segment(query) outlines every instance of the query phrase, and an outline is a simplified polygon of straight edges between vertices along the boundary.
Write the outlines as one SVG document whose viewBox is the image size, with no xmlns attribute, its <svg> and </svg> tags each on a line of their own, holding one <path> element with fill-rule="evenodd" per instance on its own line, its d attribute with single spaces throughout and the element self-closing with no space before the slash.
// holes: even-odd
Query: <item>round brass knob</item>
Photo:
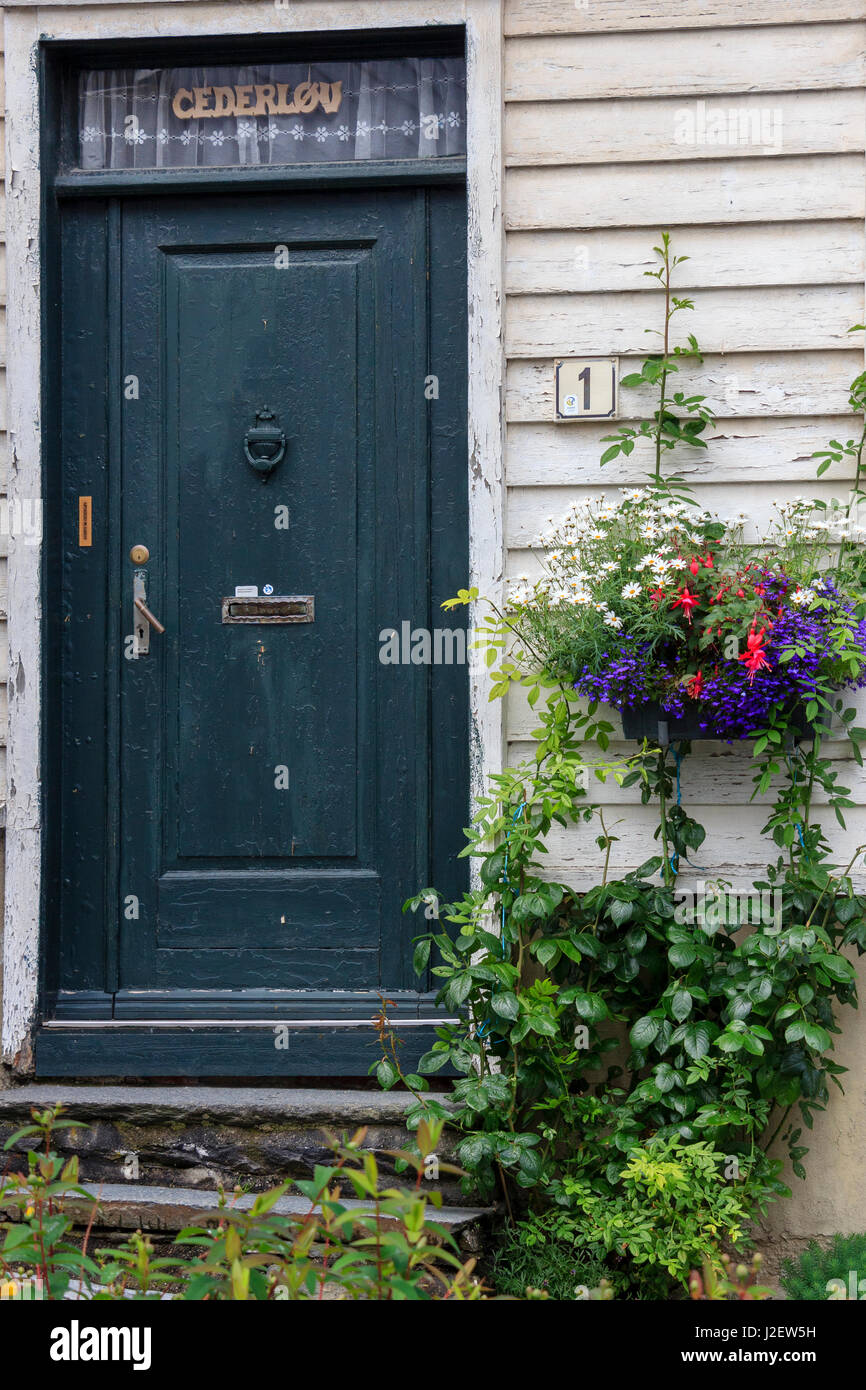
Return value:
<svg viewBox="0 0 866 1390">
<path fill-rule="evenodd" d="M 150 557 L 150 553 L 146 546 L 138 544 L 132 547 L 129 553 L 131 561 L 137 565 L 142 565 L 147 563 Z"/>
</svg>

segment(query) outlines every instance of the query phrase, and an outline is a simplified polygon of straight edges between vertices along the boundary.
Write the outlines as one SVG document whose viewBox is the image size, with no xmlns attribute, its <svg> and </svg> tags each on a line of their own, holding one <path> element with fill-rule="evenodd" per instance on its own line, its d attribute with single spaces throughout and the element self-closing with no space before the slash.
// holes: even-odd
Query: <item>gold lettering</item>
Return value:
<svg viewBox="0 0 866 1390">
<path fill-rule="evenodd" d="M 339 111 L 342 97 L 342 81 L 334 83 L 318 83 L 319 98 L 325 112 L 331 113 Z"/>
<path fill-rule="evenodd" d="M 206 103 L 212 96 L 214 90 L 210 87 L 197 88 L 192 89 L 196 100 L 192 115 L 197 118 L 204 117 L 211 117 L 215 114 L 211 106 Z"/>
<path fill-rule="evenodd" d="M 214 107 L 213 116 L 231 116 L 235 114 L 235 90 L 228 86 L 215 86 L 213 90 L 214 98 Z"/>
<path fill-rule="evenodd" d="M 236 101 L 235 114 L 239 115 L 252 112 L 254 108 L 252 104 L 252 94 L 254 89 L 252 85 L 246 86 L 236 86 L 235 91 Z"/>
<path fill-rule="evenodd" d="M 307 82 L 303 82 L 296 87 L 294 93 L 294 104 L 297 110 L 302 113 L 309 113 L 315 110 L 319 102 L 319 93 L 318 84 Z"/>
<path fill-rule="evenodd" d="M 277 88 L 278 99 L 275 114 L 283 115 L 296 113 L 298 109 L 293 101 L 290 105 L 289 96 L 290 88 L 288 84 L 278 83 Z"/>
<path fill-rule="evenodd" d="M 172 103 L 172 110 L 175 116 L 180 119 L 187 119 L 191 117 L 193 113 L 193 97 L 191 92 L 187 89 L 180 88 L 175 94 Z M 188 108 L 182 109 L 181 102 L 186 102 L 190 103 Z"/>
<path fill-rule="evenodd" d="M 257 85 L 255 89 L 256 97 L 256 104 L 252 113 L 257 116 L 277 114 L 276 89 L 274 85 Z"/>
</svg>

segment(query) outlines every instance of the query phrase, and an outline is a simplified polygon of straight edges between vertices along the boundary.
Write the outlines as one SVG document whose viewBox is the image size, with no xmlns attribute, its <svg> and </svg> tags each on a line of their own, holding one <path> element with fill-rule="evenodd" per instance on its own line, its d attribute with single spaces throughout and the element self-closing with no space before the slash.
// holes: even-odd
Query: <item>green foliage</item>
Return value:
<svg viewBox="0 0 866 1390">
<path fill-rule="evenodd" d="M 40 1111 L 32 1110 L 33 1123 L 12 1134 L 3 1147 L 8 1151 L 21 1139 L 39 1138 L 42 1146 L 26 1150 L 27 1171 L 0 1179 L 0 1209 L 17 1211 L 17 1221 L 0 1222 L 0 1278 L 36 1277 L 40 1280 L 44 1296 L 53 1299 L 63 1299 L 73 1277 L 84 1281 L 97 1274 L 97 1265 L 86 1253 L 87 1241 L 81 1251 L 71 1237 L 74 1221 L 65 1209 L 69 1197 L 90 1198 L 86 1190 L 79 1185 L 77 1156 L 64 1160 L 52 1148 L 53 1133 L 59 1128 L 78 1129 L 83 1126 L 60 1117 L 61 1106 Z"/>
<path fill-rule="evenodd" d="M 632 1149 L 613 1183 L 606 1178 L 565 1175 L 561 1185 L 573 1216 L 577 1241 L 595 1239 L 611 1254 L 628 1257 L 631 1277 L 641 1295 L 664 1297 L 671 1282 L 685 1283 L 693 1266 L 706 1261 L 712 1268 L 722 1242 L 739 1248 L 746 1239 L 746 1226 L 764 1193 L 764 1159 L 755 1161 L 746 1175 L 730 1181 L 726 1179 L 726 1157 L 707 1142 L 685 1144 L 658 1134 Z"/>
<path fill-rule="evenodd" d="M 835 1234 L 829 1248 L 823 1248 L 814 1239 L 798 1258 L 784 1260 L 782 1265 L 780 1281 L 788 1299 L 808 1301 L 839 1301 L 853 1297 L 862 1302 L 866 1297 L 866 1233 L 847 1235 Z"/>
<path fill-rule="evenodd" d="M 643 273 L 657 281 L 664 293 L 664 317 L 662 330 L 646 330 L 661 339 L 661 351 L 644 362 L 639 371 L 622 377 L 621 385 L 628 389 L 651 388 L 657 392 L 657 404 L 651 419 L 642 420 L 637 427 L 622 426 L 613 434 L 603 438 L 610 445 L 599 460 L 603 466 L 620 456 L 630 456 L 639 438 L 651 441 L 655 457 L 655 468 L 650 480 L 657 488 L 662 486 L 662 456 L 680 445 L 705 450 L 708 442 L 701 436 L 715 421 L 703 395 L 688 395 L 683 391 L 668 394 L 668 382 L 683 360 L 703 361 L 698 343 L 693 335 L 688 335 L 686 347 L 671 344 L 671 325 L 676 314 L 695 308 L 691 300 L 674 296 L 671 287 L 673 271 L 690 258 L 672 255 L 669 232 L 661 234 L 661 244 L 653 248 L 660 265 Z M 673 494 L 687 495 L 689 490 L 681 476 L 668 474 L 665 487 Z"/>
<path fill-rule="evenodd" d="M 710 1262 L 705 1261 L 701 1272 L 693 1271 L 689 1281 L 689 1295 L 693 1301 L 764 1301 L 772 1297 L 772 1290 L 767 1286 L 758 1284 L 762 1262 L 761 1253 L 755 1252 L 752 1257 L 749 1265 L 738 1264 L 735 1268 L 729 1255 L 725 1252 L 721 1257 L 723 1273 L 719 1275 Z"/>
<path fill-rule="evenodd" d="M 590 1290 L 601 1286 L 609 1273 L 605 1260 L 605 1252 L 596 1245 L 580 1245 L 576 1223 L 566 1211 L 553 1210 L 541 1215 L 530 1214 L 526 1219 L 504 1227 L 491 1259 L 491 1280 L 500 1295 L 523 1298 L 530 1288 L 544 1291 L 552 1300 L 588 1299 Z"/>
</svg>

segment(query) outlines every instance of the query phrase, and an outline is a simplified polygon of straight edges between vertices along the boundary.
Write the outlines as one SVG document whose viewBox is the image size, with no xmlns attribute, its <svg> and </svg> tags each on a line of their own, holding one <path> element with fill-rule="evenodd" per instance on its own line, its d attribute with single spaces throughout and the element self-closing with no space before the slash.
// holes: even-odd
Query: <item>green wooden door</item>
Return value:
<svg viewBox="0 0 866 1390">
<path fill-rule="evenodd" d="M 467 804 L 466 666 L 381 662 L 382 630 L 442 626 L 437 607 L 466 574 L 465 331 L 465 216 L 462 190 L 445 188 L 149 199 L 67 207 L 62 242 L 63 526 L 58 573 L 58 946 L 49 970 L 48 1011 L 61 1024 L 41 1039 L 42 1070 L 102 1070 L 97 1051 L 62 1021 L 126 1023 L 132 1071 L 166 1071 L 164 1054 L 150 1066 L 149 1021 L 214 1021 L 189 1051 L 188 1071 L 367 1071 L 374 1039 L 363 1027 L 315 1030 L 310 1021 L 365 1024 L 383 992 L 406 1021 L 433 1014 L 431 990 L 411 971 L 412 935 L 423 928 L 401 914 L 402 901 L 430 881 L 457 888 L 453 859 Z M 237 1034 L 238 1061 L 221 1020 L 302 1022 L 291 1065 Z M 161 635 L 134 608 L 135 593 L 166 629 Z M 81 530 L 81 496 L 90 497 L 90 545 Z M 252 466 L 267 451 L 280 455 L 271 473 Z M 274 431 L 274 448 L 248 434 L 257 425 Z M 129 558 L 133 546 L 147 548 L 147 563 Z"/>
</svg>

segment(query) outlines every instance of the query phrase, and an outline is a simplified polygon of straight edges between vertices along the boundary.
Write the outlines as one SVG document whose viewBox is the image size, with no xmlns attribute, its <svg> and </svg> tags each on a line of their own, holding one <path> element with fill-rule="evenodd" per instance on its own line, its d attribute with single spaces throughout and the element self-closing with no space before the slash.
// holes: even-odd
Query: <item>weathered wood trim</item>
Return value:
<svg viewBox="0 0 866 1390">
<path fill-rule="evenodd" d="M 693 291 L 709 288 L 807 284 L 863 284 L 866 267 L 862 220 L 851 217 L 828 221 L 729 223 L 721 237 L 717 226 L 688 226 L 682 230 L 665 221 L 676 242 L 688 240 L 688 282 Z M 654 267 L 651 236 L 645 229 L 594 228 L 581 230 L 509 231 L 506 243 L 506 281 L 508 294 L 631 292 L 653 293 L 657 284 L 642 273 Z"/>
<path fill-rule="evenodd" d="M 834 21 L 856 21 L 866 18 L 865 0 L 703 0 L 667 0 L 663 5 L 641 0 L 595 0 L 577 7 L 558 0 L 505 0 L 505 34 L 510 36 L 663 30 L 719 28 L 729 26 L 761 26 L 775 24 L 812 24 Z"/>
<path fill-rule="evenodd" d="M 799 154 L 860 152 L 863 148 L 866 123 L 866 93 L 861 87 L 833 90 L 712 96 L 686 101 L 680 97 L 518 102 L 506 106 L 505 125 L 506 165 L 510 167 L 593 163 L 711 159 L 728 156 L 760 159 Z"/>
<path fill-rule="evenodd" d="M 705 32 L 682 32 L 673 43 L 666 33 L 577 35 L 507 39 L 505 47 L 505 100 L 542 102 L 612 97 L 709 96 L 741 92 L 762 93 L 862 86 L 866 75 L 866 45 L 863 24 L 839 23 L 804 29 L 792 25 L 752 29 L 745 44 L 737 27 Z"/>
<path fill-rule="evenodd" d="M 707 354 L 702 363 L 689 364 L 688 391 L 705 396 L 709 407 L 719 421 L 742 417 L 810 417 L 843 416 L 847 415 L 850 382 L 862 369 L 862 356 L 855 350 L 801 350 L 755 354 L 734 351 L 725 355 Z M 537 359 L 511 358 L 507 368 L 506 419 L 515 423 L 554 421 L 554 358 Z M 653 410 L 656 398 L 649 386 L 623 393 L 621 408 L 642 416 Z M 827 422 L 815 420 L 813 427 L 817 434 L 827 428 Z M 628 370 L 628 359 L 621 360 L 621 372 Z"/>
<path fill-rule="evenodd" d="M 36 1008 L 39 973 L 39 937 L 41 862 L 40 732 L 41 726 L 41 546 L 10 537 L 8 569 L 9 645 L 9 738 L 3 972 L 2 1055 L 11 1062 L 29 1063 L 30 1030 Z M 6 153 L 6 232 L 9 257 L 9 329 L 17 348 L 8 365 L 9 499 L 32 502 L 42 497 L 40 424 L 40 243 L 39 100 L 35 48 L 37 21 L 34 11 L 15 11 L 4 15 L 4 48 L 8 57 Z"/>
<path fill-rule="evenodd" d="M 649 227 L 707 224 L 862 218 L 866 204 L 862 157 L 856 154 L 787 156 L 758 161 L 744 158 L 556 167 L 509 169 L 506 181 L 506 227 L 514 230 L 617 227 Z"/>
</svg>

